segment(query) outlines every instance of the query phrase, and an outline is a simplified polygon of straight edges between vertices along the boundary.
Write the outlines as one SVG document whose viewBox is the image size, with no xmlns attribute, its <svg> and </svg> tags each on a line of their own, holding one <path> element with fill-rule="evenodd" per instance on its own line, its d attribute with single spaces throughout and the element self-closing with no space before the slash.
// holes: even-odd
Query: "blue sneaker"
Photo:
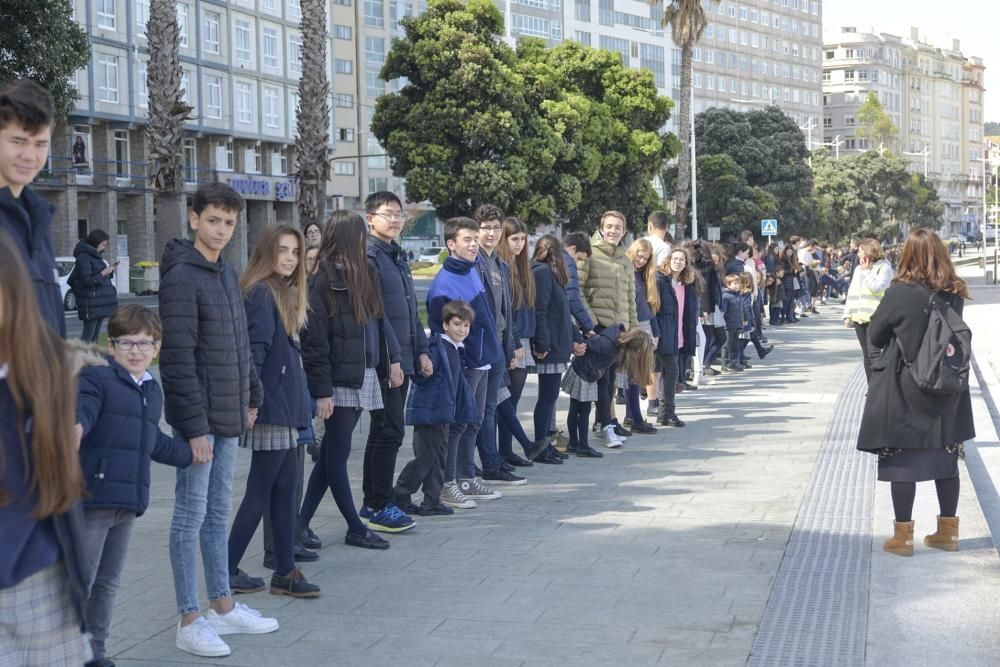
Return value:
<svg viewBox="0 0 1000 667">
<path fill-rule="evenodd" d="M 376 512 L 370 508 L 366 508 L 369 512 L 367 519 L 368 529 L 379 532 L 394 533 L 406 531 L 416 526 L 416 522 L 401 510 L 394 503 L 389 503 L 383 509 Z"/>
</svg>

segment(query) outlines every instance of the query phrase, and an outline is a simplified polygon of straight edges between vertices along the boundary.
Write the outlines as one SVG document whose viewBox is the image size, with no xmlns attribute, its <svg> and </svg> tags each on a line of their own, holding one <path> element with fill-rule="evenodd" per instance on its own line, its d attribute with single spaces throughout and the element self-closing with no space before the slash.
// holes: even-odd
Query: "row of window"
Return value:
<svg viewBox="0 0 1000 667">
<path fill-rule="evenodd" d="M 717 27 L 710 23 L 703 34 L 702 44 L 713 42 L 726 43 L 760 49 L 764 51 L 770 51 L 792 57 L 800 57 L 818 62 L 820 58 L 820 53 L 818 48 L 769 37 L 753 31 L 738 30 L 733 28 L 726 29 L 723 25 Z"/>
<path fill-rule="evenodd" d="M 120 23 L 119 18 L 125 16 L 124 0 L 94 0 L 97 28 L 118 31 Z M 221 22 L 221 13 L 205 10 L 203 14 L 204 49 L 210 53 L 219 53 L 219 26 Z M 281 7 L 285 6 L 285 17 L 291 20 L 299 20 L 301 16 L 300 0 L 260 0 L 260 11 L 281 18 Z M 133 9 L 137 34 L 144 36 L 149 17 L 150 7 L 150 0 L 134 0 Z M 187 48 L 189 44 L 189 34 L 188 19 L 189 5 L 183 2 L 177 2 L 176 6 L 181 46 Z M 350 0 L 338 0 L 337 4 L 351 5 Z"/>
<path fill-rule="evenodd" d="M 695 72 L 692 76 L 692 85 L 695 89 L 767 100 L 772 103 L 781 100 L 798 104 L 808 104 L 819 106 L 820 102 L 820 96 L 818 92 L 796 88 L 771 86 L 755 81 L 751 81 L 734 77 L 716 76 L 711 74 L 703 74 Z"/>
<path fill-rule="evenodd" d="M 756 8 L 713 0 L 702 0 L 702 4 L 706 12 L 710 13 L 714 10 L 718 15 L 723 16 L 727 15 L 732 18 L 739 16 L 740 20 L 755 22 Z M 772 5 L 781 7 L 786 10 L 799 11 L 803 13 L 810 13 L 814 16 L 819 16 L 819 2 L 815 0 L 771 0 Z M 760 0 L 759 6 L 767 5 L 767 0 Z M 767 12 L 761 12 L 766 17 Z"/>
<path fill-rule="evenodd" d="M 754 75 L 772 76 L 776 79 L 791 79 L 817 83 L 820 81 L 820 70 L 764 60 L 760 61 L 756 58 L 720 51 L 716 51 L 695 47 L 692 53 L 692 59 L 696 62 L 708 65 L 714 65 L 720 68 L 748 72 Z"/>
</svg>

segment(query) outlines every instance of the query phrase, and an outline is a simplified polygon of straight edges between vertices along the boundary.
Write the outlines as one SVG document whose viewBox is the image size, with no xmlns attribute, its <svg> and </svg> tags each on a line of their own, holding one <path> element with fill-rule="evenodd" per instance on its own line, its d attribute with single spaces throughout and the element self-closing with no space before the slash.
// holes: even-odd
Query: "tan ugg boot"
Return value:
<svg viewBox="0 0 1000 667">
<path fill-rule="evenodd" d="M 898 522 L 894 521 L 894 536 L 884 542 L 883 549 L 888 552 L 903 556 L 913 556 L 913 543 L 914 521 Z"/>
<path fill-rule="evenodd" d="M 924 539 L 924 544 L 927 546 L 940 549 L 947 551 L 959 551 L 959 517 L 945 517 L 937 516 L 937 531 L 931 535 L 927 535 Z"/>
</svg>

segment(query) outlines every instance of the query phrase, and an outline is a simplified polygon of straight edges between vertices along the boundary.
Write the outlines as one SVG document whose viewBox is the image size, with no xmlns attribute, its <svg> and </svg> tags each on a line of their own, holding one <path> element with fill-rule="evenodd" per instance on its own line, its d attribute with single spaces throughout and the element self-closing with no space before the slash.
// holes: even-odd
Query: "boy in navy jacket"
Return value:
<svg viewBox="0 0 1000 667">
<path fill-rule="evenodd" d="M 433 334 L 429 344 L 428 351 L 434 370 L 430 377 L 414 376 L 414 385 L 405 409 L 405 424 L 413 426 L 413 446 L 415 458 L 406 465 L 399 476 L 394 489 L 395 502 L 405 512 L 428 516 L 453 514 L 454 510 L 442 501 L 445 463 L 448 451 L 449 425 L 473 422 L 477 417 L 476 404 L 464 374 L 464 342 L 475 317 L 473 309 L 465 302 L 456 300 L 448 303 L 442 308 L 443 332 Z M 411 496 L 421 486 L 423 490 L 423 500 L 419 508 L 412 503 Z"/>
<path fill-rule="evenodd" d="M 738 362 L 739 352 L 739 333 L 748 323 L 741 294 L 741 280 L 739 274 L 726 274 L 724 281 L 725 287 L 721 307 L 725 321 L 726 337 L 726 362 L 722 368 L 722 372 L 726 373 L 744 370 Z"/>
<path fill-rule="evenodd" d="M 107 365 L 86 367 L 81 371 L 77 417 L 81 433 L 80 460 L 87 491 L 84 501 L 85 527 L 83 548 L 93 568 L 88 574 L 89 592 L 85 610 L 87 625 L 92 633 L 96 661 L 103 659 L 114 599 L 124 565 L 134 520 L 145 512 L 149 502 L 150 459 L 177 467 L 189 467 L 193 461 L 192 449 L 184 440 L 166 435 L 158 428 L 163 406 L 163 394 L 158 383 L 147 370 L 159 350 L 162 331 L 159 317 L 147 308 L 132 303 L 117 310 L 108 323 L 111 357 Z"/>
</svg>

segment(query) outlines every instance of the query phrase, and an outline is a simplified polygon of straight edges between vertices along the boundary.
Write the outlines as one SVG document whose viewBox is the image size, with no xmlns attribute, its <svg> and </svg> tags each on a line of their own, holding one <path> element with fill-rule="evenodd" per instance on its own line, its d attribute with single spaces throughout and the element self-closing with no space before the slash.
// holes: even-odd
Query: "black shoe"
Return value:
<svg viewBox="0 0 1000 667">
<path fill-rule="evenodd" d="M 615 427 L 614 431 L 617 436 L 627 437 L 631 435 L 631 431 L 624 428 L 616 421 L 611 423 L 613 423 Z"/>
<path fill-rule="evenodd" d="M 514 472 L 515 468 L 514 464 L 508 462 L 501 457 L 501 468 L 508 472 Z"/>
<path fill-rule="evenodd" d="M 306 445 L 306 451 L 310 456 L 314 464 L 318 461 L 320 452 L 319 445 L 316 443 L 310 443 Z"/>
<path fill-rule="evenodd" d="M 269 552 L 265 552 L 262 564 L 263 567 L 270 570 L 276 570 L 276 557 L 274 553 Z"/>
<path fill-rule="evenodd" d="M 762 359 L 765 357 L 774 350 L 774 345 L 770 345 L 770 346 L 766 348 L 760 353 L 759 354 L 759 358 Z"/>
<path fill-rule="evenodd" d="M 626 401 L 625 397 L 623 392 L 619 390 L 616 395 L 615 401 L 616 405 L 625 405 Z"/>
<path fill-rule="evenodd" d="M 320 594 L 320 587 L 309 583 L 302 574 L 301 570 L 296 567 L 288 576 L 281 576 L 276 573 L 272 576 L 270 584 L 270 593 L 276 595 L 283 595 L 298 598 L 317 598 Z"/>
<path fill-rule="evenodd" d="M 641 422 L 639 423 L 634 423 L 632 429 L 632 433 L 643 434 L 652 434 L 657 432 L 656 428 L 647 422 Z"/>
<path fill-rule="evenodd" d="M 314 551 L 309 550 L 303 546 L 296 544 L 293 548 L 293 554 L 295 562 L 311 562 L 319 560 L 319 555 Z"/>
<path fill-rule="evenodd" d="M 478 466 L 474 466 L 474 475 L 477 477 L 481 477 L 483 472 Z"/>
<path fill-rule="evenodd" d="M 481 479 L 491 485 L 499 484 L 514 485 L 523 485 L 527 483 L 526 479 L 501 468 L 496 470 L 484 470 L 481 476 Z"/>
<path fill-rule="evenodd" d="M 527 459 L 533 461 L 537 461 L 537 458 L 550 447 L 550 440 L 546 437 L 545 439 L 535 442 L 531 448 L 526 450 L 525 453 Z"/>
<path fill-rule="evenodd" d="M 437 505 L 422 505 L 416 509 L 416 513 L 421 516 L 447 516 L 455 514 L 454 509 L 442 503 L 438 503 Z"/>
<path fill-rule="evenodd" d="M 698 386 L 690 383 L 685 383 L 686 388 L 689 390 L 694 391 L 698 390 Z"/>
<path fill-rule="evenodd" d="M 85 663 L 84 667 L 115 667 L 115 663 L 110 659 L 106 657 L 100 657 Z"/>
<path fill-rule="evenodd" d="M 229 576 L 229 585 L 231 592 L 235 594 L 254 593 L 262 591 L 266 588 L 264 580 L 258 577 L 253 577 L 238 568 L 237 574 Z"/>
<path fill-rule="evenodd" d="M 382 538 L 370 530 L 366 530 L 365 535 L 357 535 L 349 531 L 345 534 L 345 544 L 362 548 L 371 549 L 388 549 L 390 545 L 388 541 Z"/>
<path fill-rule="evenodd" d="M 551 447 L 551 452 L 560 459 L 565 460 L 569 458 L 569 454 L 560 451 L 554 447 Z"/>
<path fill-rule="evenodd" d="M 589 458 L 602 458 L 603 454 L 599 451 L 595 450 L 588 445 L 588 446 L 579 447 L 568 450 L 573 454 L 580 457 Z"/>
<path fill-rule="evenodd" d="M 531 461 L 520 457 L 516 454 L 512 453 L 512 454 L 503 456 L 502 458 L 504 462 L 514 467 L 530 467 L 533 465 Z"/>
<path fill-rule="evenodd" d="M 418 506 L 410 500 L 403 501 L 398 495 L 394 500 L 395 505 L 403 512 L 408 515 L 412 515 L 418 511 Z"/>
<path fill-rule="evenodd" d="M 558 465 L 563 463 L 563 459 L 557 455 L 555 448 L 549 447 L 533 460 L 537 463 Z"/>
<path fill-rule="evenodd" d="M 706 376 L 716 376 L 720 375 L 720 371 L 710 366 L 706 366 L 703 371 Z"/>
<path fill-rule="evenodd" d="M 659 423 L 666 425 L 677 427 L 683 427 L 687 424 L 678 418 L 676 414 L 671 414 L 661 419 Z"/>
<path fill-rule="evenodd" d="M 299 542 L 304 547 L 311 550 L 317 550 L 322 548 L 322 543 L 321 541 L 311 528 L 306 528 L 301 531 Z"/>
</svg>

